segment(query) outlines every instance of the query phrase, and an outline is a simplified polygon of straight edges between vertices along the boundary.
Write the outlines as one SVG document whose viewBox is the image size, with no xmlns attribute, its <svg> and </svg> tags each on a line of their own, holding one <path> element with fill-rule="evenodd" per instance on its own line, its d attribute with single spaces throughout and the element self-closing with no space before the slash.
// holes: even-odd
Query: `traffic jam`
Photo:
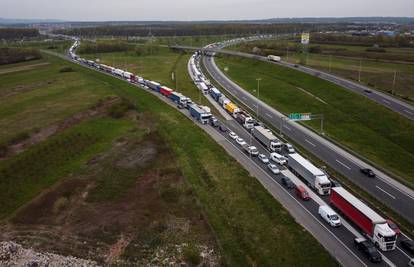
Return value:
<svg viewBox="0 0 414 267">
<path fill-rule="evenodd" d="M 357 253 L 365 254 L 367 260 L 373 263 L 379 263 L 391 265 L 398 263 L 406 264 L 414 252 L 411 248 L 414 242 L 406 236 L 402 234 L 397 225 L 391 220 L 380 215 L 346 189 L 338 182 L 330 178 L 326 170 L 317 167 L 303 156 L 299 154 L 291 144 L 284 142 L 262 123 L 240 107 L 218 89 L 214 87 L 202 72 L 200 66 L 201 52 L 196 52 L 189 60 L 189 72 L 195 84 L 210 101 L 215 101 L 222 110 L 233 118 L 236 123 L 230 121 L 222 122 L 213 117 L 210 123 L 215 128 L 237 147 L 270 175 L 293 196 L 302 202 L 303 206 L 317 216 L 319 220 L 329 226 L 329 230 Z M 220 46 L 220 44 L 209 45 L 210 48 Z M 345 219 L 347 227 L 340 226 Z"/>
<path fill-rule="evenodd" d="M 80 45 L 80 40 L 76 38 L 74 44 L 70 47 L 68 55 L 75 62 L 108 74 L 155 93 L 160 97 L 168 99 L 179 109 L 187 109 L 190 116 L 195 120 L 204 125 L 211 125 L 243 153 L 249 157 L 269 175 L 306 209 L 310 212 L 350 249 L 356 253 L 365 254 L 364 264 L 376 263 L 386 265 L 407 262 L 414 251 L 414 242 L 401 233 L 395 223 L 388 219 L 381 216 L 362 201 L 341 186 L 338 182 L 332 181 L 326 171 L 317 167 L 296 151 L 292 145 L 282 142 L 271 130 L 237 105 L 211 84 L 201 70 L 200 65 L 201 52 L 197 51 L 189 60 L 189 73 L 194 83 L 203 94 L 222 108 L 224 112 L 231 116 L 235 120 L 222 122 L 213 116 L 210 108 L 196 103 L 184 95 L 155 81 L 148 80 L 130 72 L 80 57 L 76 54 L 76 50 Z M 221 45 L 214 43 L 211 47 Z M 345 227 L 344 219 L 348 222 Z M 357 233 L 354 228 L 358 229 Z"/>
</svg>

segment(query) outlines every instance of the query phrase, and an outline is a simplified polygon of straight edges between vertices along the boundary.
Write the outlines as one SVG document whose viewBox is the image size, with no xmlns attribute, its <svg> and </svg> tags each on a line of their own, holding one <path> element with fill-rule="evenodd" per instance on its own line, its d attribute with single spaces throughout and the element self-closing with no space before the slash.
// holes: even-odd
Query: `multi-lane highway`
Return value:
<svg viewBox="0 0 414 267">
<path fill-rule="evenodd" d="M 282 129 L 282 134 L 286 135 L 294 141 L 323 161 L 338 172 L 369 193 L 381 202 L 392 209 L 412 223 L 414 223 L 414 191 L 398 182 L 379 170 L 363 161 L 336 145 L 305 127 L 297 123 L 286 120 L 284 115 L 249 93 L 232 81 L 223 73 L 219 70 L 214 61 L 214 57 L 204 57 L 203 62 L 206 69 L 212 78 L 224 89 L 245 106 L 255 113 L 259 108 L 259 117 L 273 126 L 273 128 Z M 361 174 L 360 168 L 372 168 L 377 174 L 377 178 L 373 179 Z"/>
<path fill-rule="evenodd" d="M 219 53 L 242 57 L 263 61 L 295 69 L 331 82 L 336 84 L 344 88 L 364 96 L 396 112 L 414 121 L 414 106 L 411 105 L 403 101 L 379 91 L 349 80 L 335 76 L 334 75 L 307 67 L 282 61 L 278 62 L 271 62 L 265 57 L 257 55 L 235 51 L 221 49 L 225 46 L 218 46 L 214 48 L 200 48 L 188 46 L 169 46 L 171 47 L 194 50 L 199 50 L 211 53 Z"/>
</svg>

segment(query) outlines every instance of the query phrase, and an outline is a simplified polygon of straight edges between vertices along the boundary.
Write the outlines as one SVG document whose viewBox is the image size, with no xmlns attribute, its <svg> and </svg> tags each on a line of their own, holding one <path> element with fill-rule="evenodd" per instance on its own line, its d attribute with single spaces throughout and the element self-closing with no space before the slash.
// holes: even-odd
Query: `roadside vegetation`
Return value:
<svg viewBox="0 0 414 267">
<path fill-rule="evenodd" d="M 36 49 L 28 48 L 14 48 L 10 47 L 8 48 L 4 47 L 6 48 L 0 48 L 0 65 L 10 64 L 15 63 L 34 60 L 39 59 L 42 57 L 40 51 Z"/>
<path fill-rule="evenodd" d="M 231 57 L 221 57 L 216 60 L 218 65 L 222 69 L 227 68 L 229 77 L 253 94 L 257 86 L 256 78 L 262 78 L 260 85 L 260 99 L 261 99 L 285 114 L 300 112 L 307 112 L 324 115 L 324 130 L 327 136 L 367 158 L 386 169 L 391 171 L 403 178 L 404 182 L 412 186 L 414 182 L 414 140 L 412 134 L 414 127 L 412 122 L 380 105 L 340 87 L 328 82 L 294 70 L 264 62 L 259 62 L 254 60 Z M 304 122 L 316 131 L 320 132 L 320 121 Z"/>
<path fill-rule="evenodd" d="M 309 55 L 302 54 L 303 48 L 295 39 L 287 40 L 271 40 L 239 44 L 229 48 L 242 51 L 249 53 L 254 53 L 266 56 L 270 54 L 281 56 L 283 60 L 297 64 L 301 64 L 352 80 L 401 98 L 407 101 L 414 101 L 414 47 L 405 44 L 407 38 L 388 38 L 384 37 L 370 38 L 369 41 L 347 40 L 347 36 L 329 41 L 324 39 L 320 40 L 312 35 L 312 44 L 308 47 Z"/>
<path fill-rule="evenodd" d="M 0 198 L 11 202 L 2 209 L 1 217 L 6 219 L 1 227 L 0 239 L 15 239 L 45 250 L 87 257 L 93 257 L 101 263 L 120 264 L 131 261 L 143 264 L 166 251 L 170 260 L 184 261 L 194 264 L 207 260 L 199 258 L 199 252 L 215 251 L 223 265 L 238 266 L 260 265 L 260 266 L 317 264 L 321 266 L 335 266 L 335 262 L 310 234 L 306 232 L 270 194 L 216 143 L 190 120 L 149 93 L 114 78 L 49 56 L 48 59 L 52 66 L 40 67 L 28 72 L 16 72 L 3 76 L 7 84 L 0 91 L 38 83 L 40 78 L 45 81 L 51 80 L 53 85 L 30 90 L 15 91 L 11 96 L 4 95 L 0 102 L 9 108 L 0 115 L 14 127 L 2 135 L 3 140 L 15 135 L 22 129 L 43 128 L 56 121 L 55 117 L 62 119 L 96 104 L 101 99 L 115 96 L 127 102 L 109 108 L 107 115 L 81 122 L 29 148 L 16 156 L 0 161 L 0 184 L 11 189 L 0 192 Z M 161 49 L 158 53 L 139 57 L 128 52 L 122 59 L 116 58 L 116 63 L 153 80 L 158 80 L 173 87 L 171 70 L 175 70 L 180 91 L 197 94 L 185 68 L 189 56 Z M 113 54 L 123 56 L 124 52 L 98 54 L 102 61 L 111 61 Z M 73 72 L 59 73 L 62 66 L 72 67 Z M 181 246 L 182 255 L 175 253 L 176 245 Z M 18 183 L 10 185 L 9 173 Z M 14 201 L 8 200 L 12 196 L 22 196 Z M 31 117 L 24 124 L 24 115 Z M 17 109 L 7 102 L 24 108 Z M 213 254 L 208 261 L 217 260 Z M 48 115 L 56 110 L 56 116 Z M 63 104 L 65 112 L 59 110 Z"/>
</svg>

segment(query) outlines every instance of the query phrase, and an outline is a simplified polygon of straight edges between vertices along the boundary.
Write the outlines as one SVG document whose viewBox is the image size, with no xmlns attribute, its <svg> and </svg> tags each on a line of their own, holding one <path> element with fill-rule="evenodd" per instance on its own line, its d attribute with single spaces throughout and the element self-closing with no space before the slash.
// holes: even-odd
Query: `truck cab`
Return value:
<svg viewBox="0 0 414 267">
<path fill-rule="evenodd" d="M 282 144 L 279 140 L 277 141 L 272 141 L 270 145 L 270 149 L 273 151 L 281 151 L 282 149 Z"/>
<path fill-rule="evenodd" d="M 325 174 L 324 175 L 320 175 L 316 176 L 315 183 L 315 188 L 318 192 L 318 194 L 323 195 L 330 195 L 331 183 L 330 181 Z"/>
<path fill-rule="evenodd" d="M 383 223 L 381 224 L 376 224 L 374 227 L 373 235 L 371 239 L 375 245 L 377 247 L 383 251 L 391 250 L 395 249 L 395 246 L 397 237 L 394 231 L 389 227 L 387 223 Z"/>
</svg>

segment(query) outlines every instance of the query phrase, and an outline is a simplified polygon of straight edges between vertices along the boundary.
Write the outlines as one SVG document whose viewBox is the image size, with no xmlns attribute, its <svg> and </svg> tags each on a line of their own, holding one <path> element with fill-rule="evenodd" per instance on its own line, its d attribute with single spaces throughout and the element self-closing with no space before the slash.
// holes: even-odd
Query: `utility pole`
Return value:
<svg viewBox="0 0 414 267">
<path fill-rule="evenodd" d="M 392 93 L 394 93 L 396 82 L 397 71 L 395 69 L 394 74 L 392 88 Z"/>
<path fill-rule="evenodd" d="M 358 77 L 358 81 L 361 82 L 361 78 L 362 64 L 362 60 L 360 60 L 359 71 Z"/>
<path fill-rule="evenodd" d="M 259 96 L 260 84 L 261 78 L 257 78 L 256 81 L 257 79 L 257 98 L 259 101 L 260 94 Z M 257 117 L 259 120 L 259 103 L 257 103 Z"/>
<path fill-rule="evenodd" d="M 289 53 L 288 47 L 287 45 L 286 50 L 286 59 L 287 57 L 286 61 L 288 61 L 289 57 L 288 51 Z"/>
<path fill-rule="evenodd" d="M 329 55 L 329 71 L 331 74 L 331 65 L 332 55 Z"/>
</svg>

